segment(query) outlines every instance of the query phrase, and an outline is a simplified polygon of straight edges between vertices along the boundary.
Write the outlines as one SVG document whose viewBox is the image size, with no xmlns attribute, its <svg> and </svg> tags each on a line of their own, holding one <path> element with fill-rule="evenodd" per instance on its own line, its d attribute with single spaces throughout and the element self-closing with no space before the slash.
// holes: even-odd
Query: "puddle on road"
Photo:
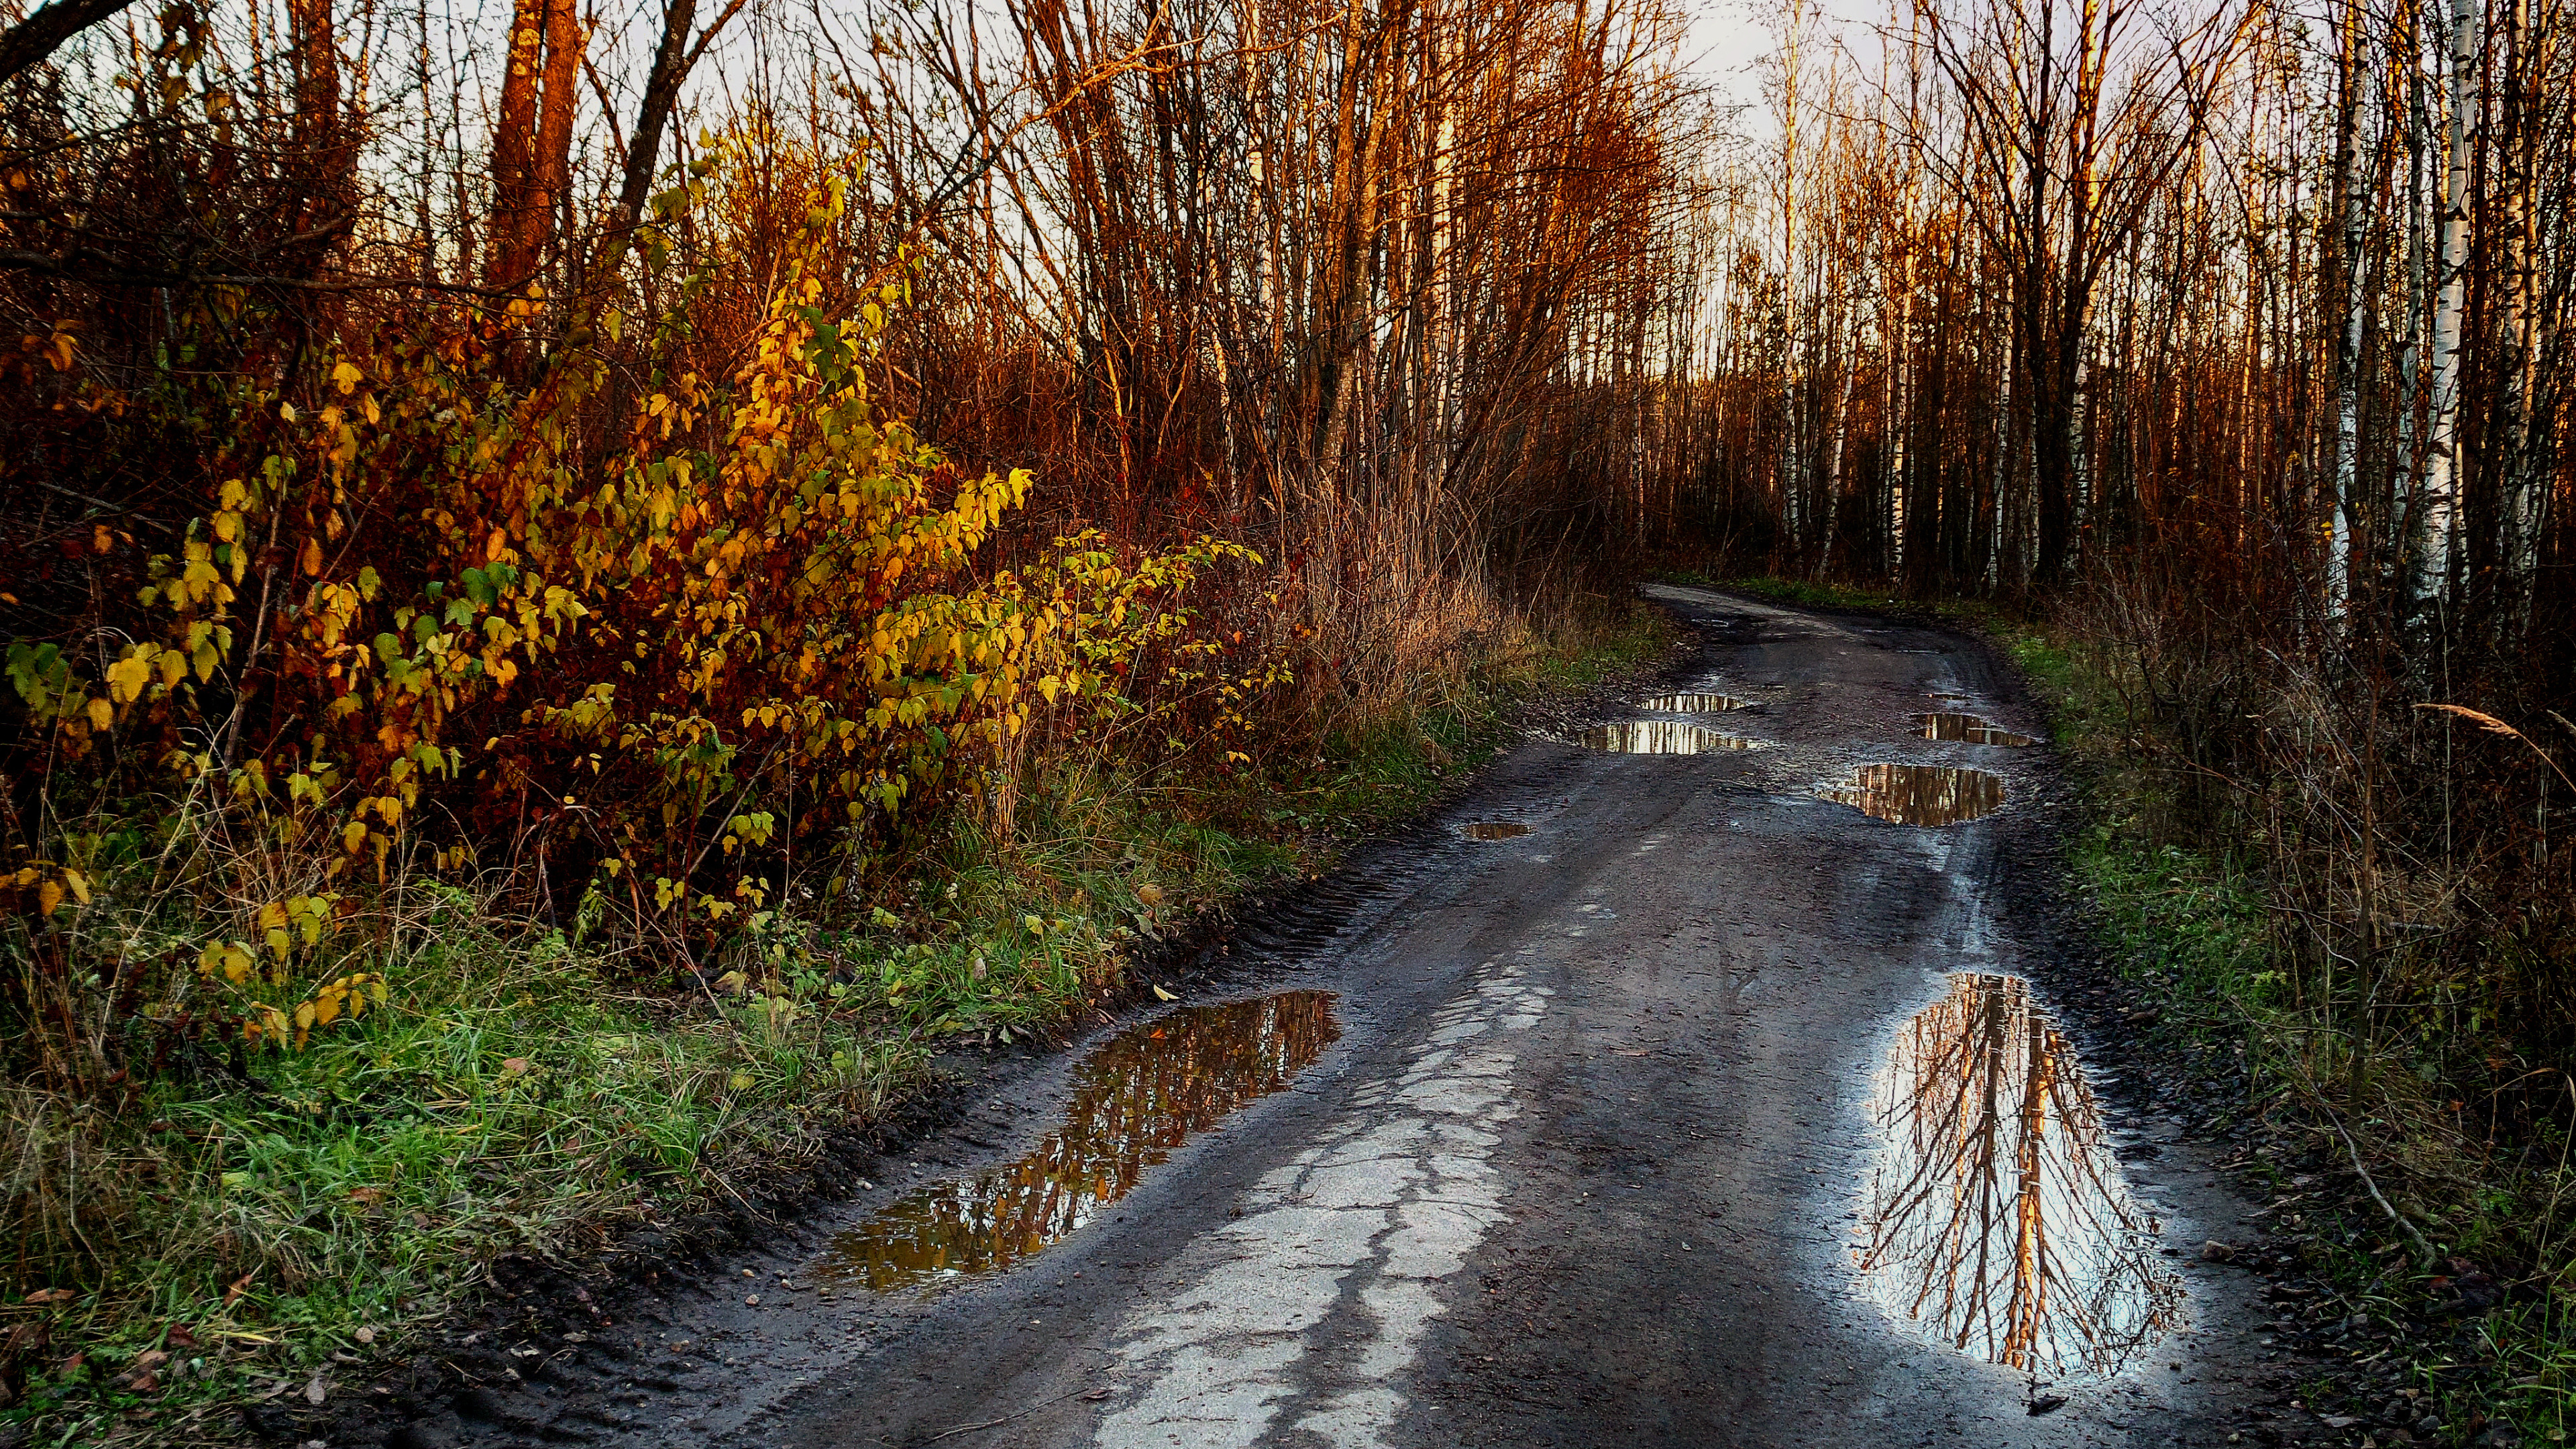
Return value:
<svg viewBox="0 0 2576 1449">
<path fill-rule="evenodd" d="M 1949 994 L 1901 1027 L 1873 1093 L 1873 1115 L 1886 1135 L 1879 1162 L 1865 1187 L 1858 1259 L 1863 1290 L 1905 1330 L 1980 1359 L 2053 1380 L 2113 1374 L 2177 1326 L 2185 1303 L 2182 1280 L 2160 1263 L 2157 1219 L 2130 1195 L 2076 1055 L 2020 978 L 1954 973 Z"/>
<path fill-rule="evenodd" d="M 1720 693 L 1683 692 L 1654 696 L 1642 701 L 1640 708 L 1653 712 L 1690 714 L 1717 713 L 1742 708 L 1748 701 Z"/>
<path fill-rule="evenodd" d="M 2021 747 L 2035 744 L 2034 737 L 2006 730 L 1974 715 L 1949 711 L 1936 711 L 1918 716 L 1921 737 L 1929 740 L 1977 743 L 1983 745 Z"/>
<path fill-rule="evenodd" d="M 1820 788 L 1820 795 L 1892 823 L 1923 826 L 1938 826 L 1974 820 L 1990 813 L 2004 802 L 2002 779 L 1985 771 L 1953 767 L 1898 764 L 1868 764 L 1855 767 L 1850 779 Z"/>
<path fill-rule="evenodd" d="M 1283 1088 L 1340 1036 L 1329 992 L 1295 991 L 1257 999 L 1177 1010 L 1130 1028 L 1096 1049 L 1076 1068 L 1065 1122 L 1018 1162 L 916 1191 L 831 1242 L 817 1275 L 886 1293 L 940 1280 L 1001 1270 L 1062 1240 L 1134 1189 L 1146 1168 L 1162 1163 L 1192 1134 L 1209 1128 L 1249 1103 Z"/>
<path fill-rule="evenodd" d="M 1531 834 L 1532 826 L 1517 822 L 1470 822 L 1461 827 L 1466 838 L 1475 841 L 1490 841 L 1517 838 Z"/>
<path fill-rule="evenodd" d="M 1758 748 L 1760 742 L 1693 725 L 1670 721 L 1632 721 L 1595 727 L 1585 733 L 1582 743 L 1592 750 L 1617 753 L 1683 755 Z"/>
</svg>

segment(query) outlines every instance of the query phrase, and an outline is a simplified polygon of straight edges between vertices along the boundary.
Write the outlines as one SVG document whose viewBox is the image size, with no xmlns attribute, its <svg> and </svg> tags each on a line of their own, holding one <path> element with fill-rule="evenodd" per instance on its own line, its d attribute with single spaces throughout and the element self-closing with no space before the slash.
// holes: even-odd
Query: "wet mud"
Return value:
<svg viewBox="0 0 2576 1449">
<path fill-rule="evenodd" d="M 1524 823 L 1514 822 L 1478 821 L 1468 823 L 1460 827 L 1462 833 L 1468 840 L 1484 842 L 1518 838 L 1530 835 L 1532 827 Z"/>
<path fill-rule="evenodd" d="M 1901 825 L 1937 827 L 1978 820 L 2002 806 L 2006 790 L 2000 777 L 1986 771 L 1946 766 L 1881 763 L 1856 766 L 1848 779 L 1822 788 L 1818 794 L 1878 819 Z"/>
<path fill-rule="evenodd" d="M 1611 723 L 1595 727 L 1583 734 L 1584 747 L 1599 752 L 1621 754 L 1691 755 L 1758 748 L 1761 742 L 1690 724 L 1659 720 L 1640 720 Z"/>
<path fill-rule="evenodd" d="M 1865 1183 L 1856 1259 L 1864 1289 L 1902 1329 L 1959 1352 L 2058 1384 L 2118 1373 L 2179 1327 L 2186 1301 L 2181 1277 L 2164 1263 L 2159 1221 L 2130 1193 L 2103 1116 L 2073 1047 L 2020 977 L 1963 973 L 1951 976 L 1949 993 L 1899 1028 L 1874 1091 L 1871 1113 L 1884 1134 L 1880 1157 Z"/>
<path fill-rule="evenodd" d="M 1146 1169 L 1161 1164 L 1192 1135 L 1214 1126 L 1252 1101 L 1284 1088 L 1340 1036 L 1331 992 L 1297 991 L 1237 1002 L 1180 1009 L 1130 1028 L 1091 1052 L 1076 1070 L 1064 1124 L 1015 1163 L 919 1190 L 835 1239 L 819 1260 L 815 1276 L 822 1282 L 860 1284 L 881 1294 L 1008 1268 L 1063 1240 L 1134 1189 Z"/>
</svg>

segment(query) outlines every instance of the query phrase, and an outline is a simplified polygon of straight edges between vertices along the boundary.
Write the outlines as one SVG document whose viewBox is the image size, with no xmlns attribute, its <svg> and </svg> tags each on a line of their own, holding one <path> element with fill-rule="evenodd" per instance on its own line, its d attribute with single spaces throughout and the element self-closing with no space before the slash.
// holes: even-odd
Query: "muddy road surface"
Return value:
<svg viewBox="0 0 2576 1449">
<path fill-rule="evenodd" d="M 1425 829 L 1358 854 L 1347 875 L 1238 937 L 1222 970 L 1040 1067 L 995 1076 L 959 1124 L 878 1165 L 870 1188 L 797 1246 L 622 1305 L 617 1322 L 532 1362 L 526 1386 L 408 1426 L 405 1441 L 839 1446 L 2198 1445 L 2294 1440 L 2292 1366 L 2268 1348 L 2257 1279 L 2203 1252 L 2256 1231 L 2197 1143 L 2109 1071 L 2069 998 L 2049 829 L 2064 792 L 2035 715 L 1985 646 L 1941 631 L 1659 588 L 1704 640 L 1694 665 L 1588 736 L 1525 742 Z"/>
</svg>

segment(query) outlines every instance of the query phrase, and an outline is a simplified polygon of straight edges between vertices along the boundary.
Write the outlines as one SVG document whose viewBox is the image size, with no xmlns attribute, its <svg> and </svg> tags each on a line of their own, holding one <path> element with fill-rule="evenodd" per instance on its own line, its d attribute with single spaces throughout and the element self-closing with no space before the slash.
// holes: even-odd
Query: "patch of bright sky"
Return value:
<svg viewBox="0 0 2576 1449">
<path fill-rule="evenodd" d="M 1686 68 L 1705 83 L 1709 97 L 1739 135 L 1764 141 L 1778 135 L 1772 90 L 1791 12 L 1790 0 L 1698 0 L 1684 44 Z M 1878 29 L 1889 20 L 1886 0 L 1800 0 L 1802 67 L 1820 72 L 1837 48 L 1851 58 L 1877 57 Z"/>
</svg>

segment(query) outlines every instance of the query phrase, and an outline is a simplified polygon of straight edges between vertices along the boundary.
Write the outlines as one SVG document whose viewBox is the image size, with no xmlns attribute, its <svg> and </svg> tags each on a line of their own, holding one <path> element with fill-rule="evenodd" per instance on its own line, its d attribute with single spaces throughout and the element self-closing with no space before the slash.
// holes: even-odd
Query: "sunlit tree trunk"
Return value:
<svg viewBox="0 0 2576 1449">
<path fill-rule="evenodd" d="M 2440 204 L 2437 294 L 2433 317 L 2432 378 L 2427 445 L 2429 456 L 2420 509 L 2422 527 L 2415 558 L 2411 594 L 2419 646 L 2428 645 L 2446 623 L 2454 599 L 2461 476 L 2460 430 L 2463 324 L 2467 297 L 2472 147 L 2480 94 L 2480 17 L 2477 0 L 2452 0 L 2448 31 L 2449 50 L 2447 169 Z"/>
<path fill-rule="evenodd" d="M 2325 613 L 2338 622 L 2346 610 L 2352 543 L 2350 521 L 2357 491 L 2356 473 L 2359 444 L 2360 361 L 2364 316 L 2363 270 L 2368 208 L 2362 185 L 2362 154 L 2357 132 L 2371 70 L 2364 58 L 2365 16 L 2361 0 L 2346 0 L 2339 32 L 2339 100 L 2337 122 L 2334 200 L 2339 246 L 2331 301 L 2340 318 L 2334 357 L 2336 420 L 2328 468 Z"/>
<path fill-rule="evenodd" d="M 2540 130 L 2546 123 L 2533 73 L 2538 69 L 2531 0 L 2501 0 L 2507 28 L 2503 58 L 2497 206 L 2502 255 L 2499 382 L 2494 431 L 2501 520 L 2499 626 L 2517 634 L 2525 621 L 2538 560 L 2541 516 L 2547 488 L 2533 436 L 2540 308 L 2537 283 L 2534 191 Z"/>
</svg>

